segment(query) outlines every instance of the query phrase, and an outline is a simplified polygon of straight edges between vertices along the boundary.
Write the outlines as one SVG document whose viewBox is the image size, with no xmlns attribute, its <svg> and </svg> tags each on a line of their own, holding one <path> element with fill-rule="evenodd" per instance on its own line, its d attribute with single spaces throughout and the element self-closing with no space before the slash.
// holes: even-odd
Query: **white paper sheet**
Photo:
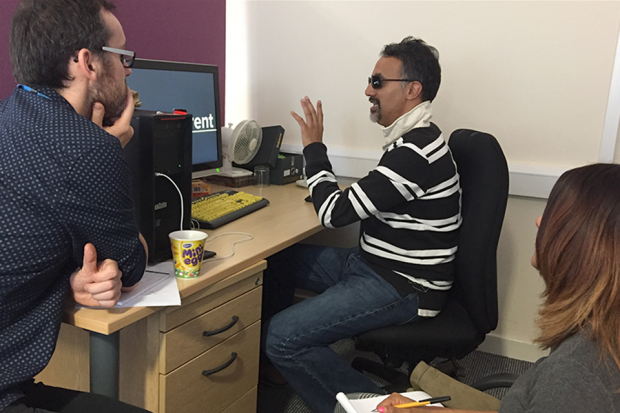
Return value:
<svg viewBox="0 0 620 413">
<path fill-rule="evenodd" d="M 148 265 L 141 280 L 135 288 L 131 292 L 122 293 L 119 301 L 114 308 L 131 307 L 173 306 L 181 304 L 180 296 L 172 262 L 167 261 L 154 265 Z M 77 309 L 84 306 L 76 305 Z"/>
<path fill-rule="evenodd" d="M 336 394 L 336 398 L 340 404 L 346 412 L 347 413 L 358 413 L 358 410 L 354 407 L 353 406 L 350 401 L 344 393 L 340 392 Z"/>
<path fill-rule="evenodd" d="M 172 262 L 168 261 L 153 265 L 149 265 L 146 269 L 141 281 L 133 290 L 127 293 L 122 293 L 121 297 L 115 307 L 163 306 L 180 305 L 181 301 Z"/>
</svg>

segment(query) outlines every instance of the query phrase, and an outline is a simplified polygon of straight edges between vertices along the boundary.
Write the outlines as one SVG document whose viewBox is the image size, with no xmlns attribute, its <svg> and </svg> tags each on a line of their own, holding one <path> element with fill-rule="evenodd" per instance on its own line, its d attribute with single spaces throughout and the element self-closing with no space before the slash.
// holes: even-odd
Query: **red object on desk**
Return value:
<svg viewBox="0 0 620 413">
<path fill-rule="evenodd" d="M 200 180 L 193 180 L 192 183 L 192 198 L 197 198 L 211 194 L 210 193 L 210 185 Z"/>
</svg>

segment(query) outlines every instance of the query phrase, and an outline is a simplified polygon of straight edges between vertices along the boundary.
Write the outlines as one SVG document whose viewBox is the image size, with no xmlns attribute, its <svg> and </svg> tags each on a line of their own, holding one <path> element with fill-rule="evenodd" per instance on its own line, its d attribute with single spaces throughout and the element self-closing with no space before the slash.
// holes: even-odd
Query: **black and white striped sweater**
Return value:
<svg viewBox="0 0 620 413">
<path fill-rule="evenodd" d="M 430 317 L 437 315 L 443 307 L 447 293 L 452 284 L 458 231 L 461 222 L 460 207 L 461 193 L 458 174 L 450 151 L 438 127 L 431 122 L 430 126 L 412 129 L 388 146 L 377 167 L 366 176 L 343 191 L 339 188 L 327 155 L 327 149 L 323 143 L 312 143 L 304 149 L 307 180 L 315 208 L 322 225 L 328 228 L 340 227 L 361 220 L 360 248 L 362 256 L 376 272 L 388 280 L 393 279 L 395 275 L 404 277 L 412 283 L 419 296 L 419 316 Z"/>
</svg>

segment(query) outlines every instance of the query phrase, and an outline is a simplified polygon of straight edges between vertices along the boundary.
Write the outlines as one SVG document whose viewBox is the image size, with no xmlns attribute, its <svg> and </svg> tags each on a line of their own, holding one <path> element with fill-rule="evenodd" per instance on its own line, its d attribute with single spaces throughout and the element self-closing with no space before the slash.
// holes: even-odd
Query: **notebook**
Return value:
<svg viewBox="0 0 620 413">
<path fill-rule="evenodd" d="M 344 393 L 338 393 L 336 397 L 340 404 L 347 413 L 372 413 L 376 408 L 379 403 L 389 396 L 387 395 L 371 395 L 367 393 L 362 393 L 359 399 L 348 399 Z M 431 396 L 422 391 L 414 391 L 401 393 L 404 396 L 416 401 L 430 398 Z M 431 404 L 430 406 L 435 406 L 444 407 L 440 402 L 435 404 Z"/>
</svg>

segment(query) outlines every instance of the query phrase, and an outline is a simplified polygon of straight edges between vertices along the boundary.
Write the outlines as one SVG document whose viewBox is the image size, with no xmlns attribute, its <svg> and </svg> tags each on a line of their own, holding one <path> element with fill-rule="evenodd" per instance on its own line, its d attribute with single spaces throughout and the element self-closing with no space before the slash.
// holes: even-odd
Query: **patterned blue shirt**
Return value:
<svg viewBox="0 0 620 413">
<path fill-rule="evenodd" d="M 50 88 L 35 88 L 39 93 L 22 89 L 18 86 L 9 98 L 0 102 L 0 411 L 22 395 L 16 385 L 32 378 L 46 366 L 54 350 L 60 326 L 64 303 L 69 291 L 69 275 L 82 264 L 84 244 L 94 243 L 99 261 L 110 258 L 118 262 L 124 287 L 138 282 L 143 274 L 146 258 L 144 249 L 138 238 L 138 229 L 134 220 L 130 188 L 130 174 L 119 140 L 79 114 L 66 100 Z"/>
</svg>

